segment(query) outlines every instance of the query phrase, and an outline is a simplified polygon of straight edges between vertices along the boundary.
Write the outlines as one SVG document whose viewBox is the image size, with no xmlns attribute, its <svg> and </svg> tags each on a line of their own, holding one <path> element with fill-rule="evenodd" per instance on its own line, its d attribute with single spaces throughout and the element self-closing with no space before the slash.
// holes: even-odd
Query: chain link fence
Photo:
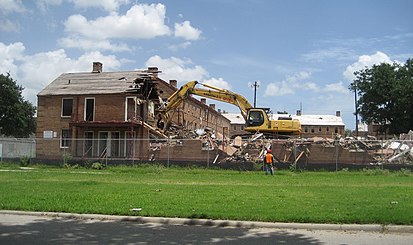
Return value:
<svg viewBox="0 0 413 245">
<path fill-rule="evenodd" d="M 322 169 L 340 170 L 344 168 L 363 168 L 368 167 L 393 168 L 413 168 L 413 140 L 365 140 L 345 139 L 329 140 L 320 138 L 287 140 L 256 139 L 244 140 L 239 139 L 231 140 L 221 140 L 209 137 L 193 139 L 149 139 L 149 140 L 121 138 L 117 135 L 108 136 L 102 139 L 23 139 L 0 138 L 0 156 L 2 162 L 17 162 L 24 158 L 30 158 L 30 162 L 56 164 L 76 164 L 83 165 L 98 162 L 105 165 L 124 164 L 156 163 L 168 166 L 172 165 L 189 166 L 197 165 L 209 168 L 213 167 L 246 170 L 259 170 L 262 166 L 264 151 L 271 148 L 276 160 L 276 168 L 311 169 Z"/>
</svg>

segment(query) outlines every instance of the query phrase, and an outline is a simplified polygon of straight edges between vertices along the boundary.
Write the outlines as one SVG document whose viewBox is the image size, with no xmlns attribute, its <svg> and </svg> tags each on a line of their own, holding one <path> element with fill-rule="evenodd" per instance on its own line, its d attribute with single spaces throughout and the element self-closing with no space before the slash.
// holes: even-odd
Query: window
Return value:
<svg viewBox="0 0 413 245">
<path fill-rule="evenodd" d="M 335 127 L 335 133 L 338 134 L 339 130 L 338 131 L 338 127 Z"/>
<path fill-rule="evenodd" d="M 94 115 L 95 99 L 93 98 L 85 98 L 85 121 L 94 121 Z"/>
<path fill-rule="evenodd" d="M 126 97 L 126 101 L 125 116 L 125 121 L 133 120 L 136 119 L 136 97 Z"/>
<path fill-rule="evenodd" d="M 69 129 L 62 129 L 61 132 L 60 144 L 60 148 L 68 148 L 69 146 L 69 140 L 70 136 L 69 133 Z"/>
<path fill-rule="evenodd" d="M 311 128 L 311 133 L 314 133 L 315 132 L 314 128 Z"/>
<path fill-rule="evenodd" d="M 72 113 L 73 107 L 73 99 L 69 98 L 63 98 L 62 101 L 62 105 L 61 116 L 64 117 L 70 117 Z"/>
<path fill-rule="evenodd" d="M 108 144 L 109 132 L 99 132 L 98 147 L 98 151 L 99 157 L 105 157 L 110 156 L 110 149 L 108 152 Z"/>
<path fill-rule="evenodd" d="M 306 126 L 304 129 L 305 134 L 306 133 L 308 132 L 308 128 Z"/>
<path fill-rule="evenodd" d="M 84 145 L 84 151 L 83 155 L 88 157 L 92 157 L 93 155 L 93 144 L 94 132 L 92 131 L 88 131 L 84 133 L 85 137 L 84 135 L 85 140 Z"/>
<path fill-rule="evenodd" d="M 327 128 L 326 126 L 326 132 L 329 132 L 330 131 L 328 126 Z"/>
<path fill-rule="evenodd" d="M 319 132 L 322 132 L 322 128 L 320 126 L 319 128 Z"/>
<path fill-rule="evenodd" d="M 110 143 L 111 153 L 110 157 L 119 157 L 120 155 L 120 132 L 111 132 L 110 136 L 110 140 L 111 144 Z"/>
<path fill-rule="evenodd" d="M 264 122 L 264 118 L 261 111 L 250 111 L 247 122 L 248 126 L 259 126 L 263 124 Z"/>
</svg>

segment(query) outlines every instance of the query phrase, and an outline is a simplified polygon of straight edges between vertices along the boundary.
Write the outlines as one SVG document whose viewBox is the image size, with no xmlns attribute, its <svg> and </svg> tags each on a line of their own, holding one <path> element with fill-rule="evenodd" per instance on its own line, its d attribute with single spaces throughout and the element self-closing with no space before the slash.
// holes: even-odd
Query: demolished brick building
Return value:
<svg viewBox="0 0 413 245">
<path fill-rule="evenodd" d="M 157 109 L 171 94 L 177 90 L 177 80 L 172 80 L 168 83 L 158 77 L 158 68 L 152 66 L 146 70 L 134 71 L 103 72 L 102 63 L 94 61 L 92 72 L 63 73 L 42 90 L 38 95 L 37 129 L 36 136 L 39 140 L 36 147 L 37 159 L 62 159 L 63 154 L 70 154 L 73 158 L 90 159 L 99 159 L 104 158 L 119 159 L 148 160 L 153 154 L 150 148 L 151 139 L 166 138 L 162 131 L 156 128 L 157 120 L 156 115 Z M 194 98 L 190 98 L 181 105 L 173 116 L 173 123 L 187 129 L 195 129 L 202 126 L 220 133 L 221 137 L 228 137 L 229 120 L 224 117 L 213 108 Z M 190 158 L 190 153 L 185 153 Z"/>
</svg>

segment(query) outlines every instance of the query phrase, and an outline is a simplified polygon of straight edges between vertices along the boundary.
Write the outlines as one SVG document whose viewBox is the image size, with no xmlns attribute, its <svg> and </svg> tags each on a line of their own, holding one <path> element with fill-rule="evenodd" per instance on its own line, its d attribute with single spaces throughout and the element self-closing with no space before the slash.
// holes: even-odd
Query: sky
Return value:
<svg viewBox="0 0 413 245">
<path fill-rule="evenodd" d="M 405 63 L 407 59 L 413 58 L 413 1 L 407 0 L 283 0 L 169 0 L 161 1 L 125 0 L 0 0 L 0 74 L 10 73 L 13 79 L 24 88 L 23 97 L 37 106 L 37 94 L 63 72 L 88 72 L 92 70 L 92 63 L 96 61 L 103 62 L 103 71 L 130 71 L 155 66 L 161 71 L 160 76 L 165 81 L 178 80 L 178 86 L 193 80 L 231 90 L 244 96 L 253 104 L 254 98 L 253 82 L 259 83 L 256 93 L 257 107 L 271 108 L 272 112 L 283 111 L 294 114 L 301 109 L 302 114 L 333 115 L 339 110 L 347 129 L 355 129 L 354 104 L 354 94 L 348 88 L 354 77 L 354 72 L 379 63 Z M 217 108 L 234 113 L 239 112 L 237 107 L 208 99 L 207 104 L 217 104 Z"/>
</svg>

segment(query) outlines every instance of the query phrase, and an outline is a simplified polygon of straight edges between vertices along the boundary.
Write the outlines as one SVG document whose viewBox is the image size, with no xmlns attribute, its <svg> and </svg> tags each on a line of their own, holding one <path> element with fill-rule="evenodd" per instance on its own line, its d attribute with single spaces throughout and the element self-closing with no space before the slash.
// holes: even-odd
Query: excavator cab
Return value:
<svg viewBox="0 0 413 245">
<path fill-rule="evenodd" d="M 248 127 L 257 127 L 261 126 L 266 122 L 268 122 L 268 120 L 267 115 L 263 109 L 253 108 L 248 110 L 247 120 L 246 125 Z M 267 120 L 265 120 L 266 118 Z"/>
</svg>

